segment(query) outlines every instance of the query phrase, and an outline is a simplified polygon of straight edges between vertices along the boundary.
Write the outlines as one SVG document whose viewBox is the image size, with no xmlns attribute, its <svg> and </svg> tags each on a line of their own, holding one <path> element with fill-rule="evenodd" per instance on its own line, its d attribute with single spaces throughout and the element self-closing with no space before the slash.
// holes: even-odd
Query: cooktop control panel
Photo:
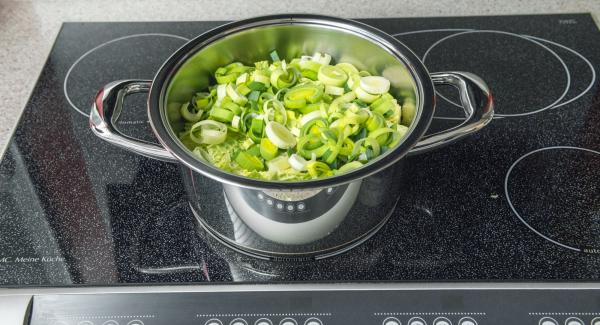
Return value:
<svg viewBox="0 0 600 325">
<path fill-rule="evenodd" d="M 123 293 L 44 295 L 34 296 L 30 317 L 30 325 L 174 325 L 178 324 L 219 325 L 430 325 L 532 324 L 537 325 L 600 325 L 600 290 L 551 290 L 547 289 L 499 290 L 476 289 L 470 290 L 362 290 L 291 291 L 195 292 L 171 293 Z"/>
</svg>

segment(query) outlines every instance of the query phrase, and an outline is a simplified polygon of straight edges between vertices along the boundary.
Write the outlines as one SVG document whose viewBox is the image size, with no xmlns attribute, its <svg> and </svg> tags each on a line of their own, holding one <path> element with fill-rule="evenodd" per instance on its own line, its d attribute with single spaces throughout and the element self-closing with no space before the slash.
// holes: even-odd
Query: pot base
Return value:
<svg viewBox="0 0 600 325">
<path fill-rule="evenodd" d="M 256 196 L 251 194 L 246 190 L 233 186 L 224 186 L 225 200 L 229 214 L 235 214 L 234 218 L 238 218 L 254 232 L 264 238 L 279 244 L 290 245 L 304 245 L 322 239 L 334 231 L 345 218 L 356 200 L 362 182 L 358 181 L 339 188 L 329 188 L 325 190 L 321 190 L 310 198 L 299 201 L 284 201 L 285 198 L 298 192 L 281 192 L 269 193 L 264 191 L 258 192 Z M 311 201 L 320 199 L 324 202 L 331 201 L 336 202 L 320 206 Z"/>
<path fill-rule="evenodd" d="M 252 241 L 250 240 L 245 241 L 243 245 L 230 239 L 218 233 L 215 229 L 211 228 L 201 216 L 197 212 L 190 202 L 190 207 L 198 224 L 205 233 L 227 248 L 250 257 L 264 260 L 281 261 L 294 261 L 317 260 L 335 256 L 346 252 L 358 246 L 366 241 L 374 235 L 385 225 L 392 215 L 399 200 L 398 198 L 389 213 L 376 224 L 372 229 L 361 236 L 341 245 L 318 251 L 312 251 L 292 253 L 287 253 L 263 250 L 251 247 Z M 261 237 L 244 225 L 245 228 L 246 238 L 259 238 Z"/>
</svg>

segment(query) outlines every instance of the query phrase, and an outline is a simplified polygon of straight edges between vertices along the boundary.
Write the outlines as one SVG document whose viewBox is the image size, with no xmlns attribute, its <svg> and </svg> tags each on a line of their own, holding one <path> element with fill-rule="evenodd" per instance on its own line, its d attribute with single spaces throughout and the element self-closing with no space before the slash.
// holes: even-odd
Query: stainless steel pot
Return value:
<svg viewBox="0 0 600 325">
<path fill-rule="evenodd" d="M 403 44 L 388 34 L 356 21 L 324 16 L 299 14 L 267 16 L 230 23 L 209 31 L 188 42 L 167 60 L 152 80 L 123 80 L 110 83 L 98 92 L 90 116 L 90 125 L 95 134 L 110 143 L 151 158 L 180 163 L 191 207 L 204 230 L 233 248 L 260 257 L 272 256 L 283 257 L 327 256 L 347 249 L 365 240 L 386 222 L 398 201 L 395 189 L 400 185 L 401 165 L 396 163 L 406 154 L 422 152 L 447 144 L 478 130 L 491 121 L 493 110 L 492 97 L 486 84 L 475 75 L 463 72 L 443 72 L 429 74 L 420 59 Z M 265 59 L 275 48 L 282 57 L 289 58 L 316 52 L 330 53 L 333 58 L 353 63 L 373 74 L 383 75 L 391 79 L 393 96 L 408 91 L 414 93 L 416 105 L 414 113 L 403 117 L 410 123 L 409 132 L 397 147 L 359 169 L 333 177 L 306 181 L 285 182 L 251 179 L 225 172 L 194 156 L 178 139 L 177 135 L 183 126 L 178 115 L 178 107 L 208 85 L 216 68 L 234 61 L 250 63 Z M 159 145 L 145 142 L 125 136 L 116 129 L 115 125 L 123 107 L 123 100 L 129 93 L 148 92 L 148 116 Z M 456 86 L 466 115 L 465 122 L 446 131 L 425 136 L 435 109 L 434 84 Z"/>
</svg>

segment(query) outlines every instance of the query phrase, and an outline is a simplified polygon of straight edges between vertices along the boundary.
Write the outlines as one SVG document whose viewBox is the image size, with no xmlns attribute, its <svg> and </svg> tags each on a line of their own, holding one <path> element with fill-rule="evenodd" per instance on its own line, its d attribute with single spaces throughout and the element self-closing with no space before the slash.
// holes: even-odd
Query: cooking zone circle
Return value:
<svg viewBox="0 0 600 325">
<path fill-rule="evenodd" d="M 396 37 L 414 34 L 448 32 L 454 32 L 438 40 L 428 47 L 421 59 L 425 62 L 428 56 L 432 57 L 435 48 L 439 48 L 445 42 L 453 40 L 457 41 L 464 37 L 476 37 L 485 36 L 488 40 L 491 35 L 528 43 L 539 49 L 543 49 L 546 54 L 539 54 L 533 61 L 529 61 L 528 64 L 540 62 L 539 56 L 549 56 L 547 61 L 558 62 L 561 67 L 557 69 L 547 69 L 539 75 L 531 75 L 533 84 L 539 85 L 539 80 L 553 80 L 560 71 L 565 71 L 561 78 L 565 80 L 565 89 L 553 102 L 547 105 L 542 104 L 532 105 L 533 109 L 518 103 L 504 106 L 501 99 L 508 98 L 514 94 L 502 91 L 501 83 L 497 84 L 489 82 L 492 87 L 496 92 L 496 98 L 501 102 L 497 105 L 497 109 L 516 106 L 523 110 L 523 108 L 530 108 L 525 112 L 503 113 L 496 113 L 494 118 L 525 116 L 560 107 L 570 103 L 578 99 L 590 90 L 596 80 L 596 74 L 593 64 L 584 56 L 571 48 L 555 42 L 534 36 L 517 34 L 503 31 L 491 30 L 459 29 L 432 29 L 412 31 L 395 34 Z M 591 79 L 582 91 L 567 99 L 569 93 L 577 90 L 571 81 L 577 80 L 572 78 L 572 71 L 566 63 L 565 57 L 559 56 L 549 45 L 568 52 L 584 63 L 591 73 Z M 475 71 L 486 80 L 493 80 L 494 73 L 483 71 Z M 532 94 L 520 97 L 533 100 L 548 97 L 546 92 L 539 96 Z M 437 119 L 461 120 L 465 118 L 460 117 L 436 116 Z M 476 52 L 480 58 L 485 58 L 490 51 L 483 51 Z M 458 104 L 438 93 L 441 98 L 456 106 Z M 534 73 L 530 67 L 519 78 L 523 79 L 523 75 Z M 455 54 L 465 55 L 469 52 L 453 50 Z M 515 89 L 514 80 L 510 80 L 513 84 L 505 88 L 511 90 Z M 517 51 L 521 50 L 522 45 L 513 49 Z M 453 54 L 453 51 L 446 51 L 445 55 Z M 483 42 L 487 39 L 473 39 Z M 504 57 L 495 61 L 505 61 Z M 471 57 L 472 62 L 478 63 Z M 487 64 L 487 62 L 481 62 L 481 64 Z M 471 44 L 465 42 L 463 44 Z"/>
<path fill-rule="evenodd" d="M 138 78 L 143 79 L 150 79 L 168 56 L 190 39 L 177 35 L 158 33 L 145 33 L 123 36 L 103 43 L 87 51 L 75 61 L 67 71 L 63 84 L 64 95 L 70 106 L 79 113 L 87 117 L 90 105 L 94 95 L 100 87 L 113 80 Z M 98 73 L 100 68 L 102 66 L 102 73 Z"/>
<path fill-rule="evenodd" d="M 467 31 L 449 35 L 437 41 L 428 48 L 424 54 L 422 59 L 427 65 L 427 58 L 433 50 L 441 46 L 441 44 L 454 38 L 471 34 L 485 34 L 486 38 L 482 39 L 478 37 L 470 40 L 473 42 L 462 42 L 461 45 L 467 45 L 472 46 L 471 51 L 458 51 L 460 56 L 464 57 L 476 65 L 480 64 L 479 69 L 470 68 L 470 70 L 481 75 L 485 68 L 490 65 L 496 65 L 494 75 L 500 75 L 501 80 L 486 79 L 490 84 L 494 85 L 493 90 L 500 92 L 496 97 L 498 106 L 502 107 L 502 100 L 506 98 L 516 99 L 510 103 L 513 105 L 504 105 L 505 107 L 510 106 L 516 106 L 518 112 L 527 109 L 519 106 L 521 99 L 527 99 L 526 94 L 509 94 L 507 90 L 501 91 L 504 84 L 500 81 L 505 81 L 510 86 L 505 88 L 518 92 L 520 88 L 525 92 L 530 92 L 529 88 L 516 86 L 518 80 L 526 79 L 530 85 L 534 82 L 540 79 L 536 73 L 526 74 L 520 74 L 510 79 L 510 75 L 519 70 L 514 64 L 521 63 L 512 61 L 513 56 L 506 53 L 511 50 L 510 46 L 505 46 L 506 51 L 478 51 L 476 48 L 476 41 L 481 40 L 484 45 L 493 46 L 497 41 L 504 45 L 510 44 L 515 40 L 502 39 L 508 36 L 511 38 L 515 37 L 525 42 L 529 42 L 543 49 L 552 55 L 560 64 L 566 78 L 565 86 L 560 95 L 552 103 L 537 109 L 524 112 L 503 114 L 499 113 L 494 114 L 496 117 L 519 116 L 534 114 L 548 109 L 560 102 L 566 95 L 570 86 L 570 76 L 568 68 L 563 60 L 551 49 L 537 41 L 528 39 L 520 35 L 506 32 L 483 30 L 479 31 Z M 540 53 L 537 53 L 529 58 L 522 57 L 527 61 L 532 60 L 539 60 L 544 62 L 539 70 L 553 71 L 557 69 L 548 69 L 549 60 Z M 531 96 L 535 101 L 546 98 L 545 94 L 553 87 L 547 84 L 548 89 L 542 89 L 539 95 Z M 525 44 L 519 44 L 517 52 L 520 54 L 527 53 L 533 53 L 533 51 L 523 51 Z M 509 60 L 499 57 L 492 57 L 490 61 L 485 55 L 489 53 L 493 53 L 498 56 L 509 56 Z M 455 105 L 460 105 L 455 102 L 450 100 L 438 93 L 439 96 Z M 490 34 L 497 36 L 499 35 L 501 39 L 492 39 Z M 441 52 L 446 56 L 451 55 L 447 51 Z M 477 58 L 475 59 L 468 54 L 473 53 Z M 544 80 L 555 80 L 557 76 Z M 542 88 L 542 85 L 537 84 L 535 88 Z M 532 80 L 526 77 L 531 74 Z M 458 61 L 452 60 L 453 64 Z M 494 44 L 485 44 L 488 42 Z"/>
<path fill-rule="evenodd" d="M 510 167 L 506 175 L 504 184 L 506 198 L 512 211 L 522 223 L 539 236 L 552 243 L 571 250 L 587 253 L 600 253 L 600 152 L 584 148 L 564 146 L 556 146 L 538 149 L 530 152 L 517 159 Z"/>
</svg>

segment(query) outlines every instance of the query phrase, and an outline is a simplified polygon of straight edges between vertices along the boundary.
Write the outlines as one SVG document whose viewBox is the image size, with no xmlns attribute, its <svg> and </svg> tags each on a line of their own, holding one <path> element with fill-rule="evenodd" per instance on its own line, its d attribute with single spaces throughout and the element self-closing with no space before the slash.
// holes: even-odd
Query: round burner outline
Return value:
<svg viewBox="0 0 600 325">
<path fill-rule="evenodd" d="M 589 83 L 584 90 L 575 96 L 563 102 L 558 103 L 549 109 L 554 109 L 566 105 L 580 98 L 591 90 L 596 80 L 597 76 L 594 66 L 585 56 L 573 49 L 562 44 L 549 40 L 543 38 L 525 34 L 515 34 L 525 38 L 553 45 L 568 51 L 580 58 L 585 63 L 586 63 L 592 75 Z M 467 28 L 451 28 L 449 29 L 433 29 L 417 30 L 393 34 L 394 37 L 414 34 L 438 32 L 455 32 L 459 33 L 469 31 L 478 31 L 477 29 Z M 462 118 L 448 117 L 433 117 L 437 119 L 456 120 L 463 120 Z M 488 31 L 494 32 L 509 33 L 503 31 L 493 30 L 489 30 Z M 452 105 L 459 106 L 455 102 L 449 101 Z M 504 118 L 500 116 L 494 116 L 494 118 Z M 570 71 L 567 66 L 566 68 L 569 72 L 569 79 L 570 77 Z M 442 97 L 444 99 L 448 101 L 446 98 Z M 555 51 L 549 50 L 553 52 Z"/>
<path fill-rule="evenodd" d="M 512 36 L 531 42 L 541 47 L 550 53 L 560 62 L 563 67 L 567 80 L 565 88 L 560 96 L 555 101 L 548 105 L 538 109 L 524 113 L 506 114 L 501 114 L 497 113 L 493 116 L 497 118 L 512 117 L 517 117 L 530 115 L 544 111 L 549 109 L 560 102 L 565 97 L 569 90 L 571 82 L 571 78 L 570 71 L 562 58 L 555 52 L 553 50 L 537 41 L 529 39 L 518 34 L 503 31 L 483 30 L 472 30 L 452 34 L 444 37 L 433 43 L 425 52 L 421 60 L 425 63 L 428 54 L 437 46 L 445 41 L 462 35 L 480 33 L 485 33 L 498 34 Z M 457 107 L 462 107 L 461 105 L 452 101 L 441 94 L 437 93 L 438 96 Z"/>
<path fill-rule="evenodd" d="M 572 146 L 551 146 L 537 149 L 527 153 L 518 158 L 509 168 L 506 174 L 504 182 L 504 190 L 507 201 L 511 210 L 523 224 L 537 235 L 554 244 L 573 251 L 592 253 L 600 253 L 600 248 L 590 247 L 590 251 L 578 247 L 574 247 L 560 242 L 545 235 L 532 226 L 527 222 L 525 220 L 515 208 L 510 197 L 508 186 L 510 175 L 515 166 L 521 161 L 527 157 L 536 153 L 549 150 L 564 149 L 582 151 L 600 155 L 600 151 L 584 148 Z"/>
<path fill-rule="evenodd" d="M 91 49 L 87 51 L 76 60 L 67 71 L 64 79 L 63 86 L 63 93 L 69 104 L 73 109 L 86 117 L 90 116 L 74 104 L 69 95 L 67 90 L 67 86 L 70 75 L 74 68 L 86 57 L 95 51 L 107 45 L 120 41 L 127 39 L 139 37 L 157 36 L 174 38 L 182 40 L 188 42 L 190 39 L 178 35 L 163 33 L 143 33 L 137 34 L 128 35 L 116 38 L 108 41 L 96 46 Z"/>
</svg>

